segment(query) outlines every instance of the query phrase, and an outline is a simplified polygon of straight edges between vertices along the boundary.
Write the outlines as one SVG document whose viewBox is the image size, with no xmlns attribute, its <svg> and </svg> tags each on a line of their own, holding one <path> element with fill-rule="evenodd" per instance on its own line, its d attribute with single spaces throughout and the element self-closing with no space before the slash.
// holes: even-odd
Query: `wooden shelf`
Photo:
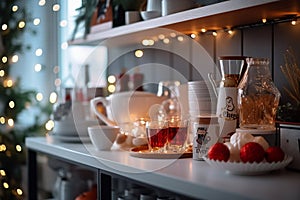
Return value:
<svg viewBox="0 0 300 200">
<path fill-rule="evenodd" d="M 109 38 L 120 36 L 159 27 L 172 29 L 186 34 L 199 31 L 203 28 L 210 30 L 217 30 L 227 28 L 231 28 L 236 26 L 260 22 L 262 18 L 271 19 L 276 19 L 291 15 L 300 16 L 300 4 L 299 0 L 278 1 L 279 0 L 253 0 L 249 1 L 241 0 L 231 0 L 207 6 L 197 8 L 177 13 L 166 16 L 122 26 L 111 29 L 101 32 L 90 34 L 85 38 L 80 38 L 70 42 L 69 45 L 97 45 L 99 42 Z"/>
</svg>

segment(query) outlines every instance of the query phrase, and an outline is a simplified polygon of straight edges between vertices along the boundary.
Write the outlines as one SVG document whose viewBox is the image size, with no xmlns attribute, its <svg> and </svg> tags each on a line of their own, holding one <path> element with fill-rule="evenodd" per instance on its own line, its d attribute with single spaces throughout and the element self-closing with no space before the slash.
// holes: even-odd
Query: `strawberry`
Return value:
<svg viewBox="0 0 300 200">
<path fill-rule="evenodd" d="M 273 147 L 269 147 L 266 151 L 265 153 L 265 157 L 267 161 L 268 162 L 279 162 L 284 160 L 284 157 L 285 155 L 283 151 L 280 147 L 272 146 Z"/>
<path fill-rule="evenodd" d="M 208 158 L 212 160 L 224 161 L 227 162 L 230 156 L 230 152 L 227 146 L 223 143 L 217 143 L 210 147 L 210 149 L 208 151 Z"/>
<path fill-rule="evenodd" d="M 240 158 L 244 163 L 248 162 L 252 163 L 255 162 L 259 163 L 259 162 L 263 161 L 265 154 L 265 152 L 262 146 L 259 144 L 255 142 L 249 142 L 247 143 L 241 147 L 240 152 Z"/>
</svg>

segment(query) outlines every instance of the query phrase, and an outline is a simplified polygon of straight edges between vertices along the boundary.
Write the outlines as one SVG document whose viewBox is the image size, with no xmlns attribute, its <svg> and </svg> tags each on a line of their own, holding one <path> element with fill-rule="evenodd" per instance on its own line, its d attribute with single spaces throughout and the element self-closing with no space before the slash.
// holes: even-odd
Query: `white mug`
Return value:
<svg viewBox="0 0 300 200">
<path fill-rule="evenodd" d="M 88 133 L 92 143 L 97 150 L 110 150 L 111 147 L 117 136 L 120 132 L 120 128 L 116 126 L 101 126 L 97 125 L 99 126 L 94 126 L 88 127 Z"/>
</svg>

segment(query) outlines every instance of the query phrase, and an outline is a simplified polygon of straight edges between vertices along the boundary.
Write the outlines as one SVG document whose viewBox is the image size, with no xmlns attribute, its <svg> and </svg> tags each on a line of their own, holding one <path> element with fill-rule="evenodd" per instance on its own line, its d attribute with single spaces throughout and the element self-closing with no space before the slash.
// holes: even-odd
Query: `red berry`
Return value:
<svg viewBox="0 0 300 200">
<path fill-rule="evenodd" d="M 210 147 L 210 149 L 208 151 L 208 158 L 212 160 L 225 161 L 225 162 L 228 161 L 228 160 L 230 156 L 230 152 L 228 148 L 225 144 L 221 143 L 217 143 Z"/>
<path fill-rule="evenodd" d="M 248 142 L 243 146 L 241 147 L 240 152 L 240 156 L 241 160 L 245 163 L 248 162 L 252 163 L 255 162 L 259 163 L 259 162 L 263 161 L 265 154 L 265 152 L 262 146 L 259 144 L 255 142 Z"/>
<path fill-rule="evenodd" d="M 276 162 L 283 161 L 284 159 L 285 154 L 281 148 L 280 147 L 272 146 L 274 147 L 270 147 L 266 150 L 265 155 L 265 157 L 268 163 L 269 162 Z"/>
</svg>

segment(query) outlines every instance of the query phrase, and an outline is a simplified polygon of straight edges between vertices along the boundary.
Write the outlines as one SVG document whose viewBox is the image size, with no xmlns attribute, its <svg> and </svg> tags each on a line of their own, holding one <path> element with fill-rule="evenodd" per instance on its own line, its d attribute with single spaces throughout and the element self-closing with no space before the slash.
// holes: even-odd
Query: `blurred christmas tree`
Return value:
<svg viewBox="0 0 300 200">
<path fill-rule="evenodd" d="M 30 50 L 30 46 L 25 46 L 22 41 L 21 37 L 26 31 L 30 31 L 32 34 L 36 34 L 34 30 L 29 30 L 26 25 L 26 21 L 30 21 L 30 17 L 24 8 L 20 8 L 18 5 L 18 0 L 6 0 L 0 2 L 0 59 L 0 140 L 0 200 L 13 199 L 24 199 L 24 192 L 21 185 L 22 177 L 21 168 L 26 162 L 26 157 L 24 147 L 24 141 L 26 136 L 33 135 L 43 131 L 39 131 L 44 127 L 44 123 L 40 123 L 37 116 L 34 124 L 27 127 L 18 127 L 18 117 L 20 113 L 34 105 L 39 107 L 43 113 L 50 113 L 50 106 L 42 106 L 35 100 L 36 92 L 22 89 L 19 83 L 19 80 L 14 80 L 10 78 L 10 66 L 18 60 L 17 52 L 19 54 L 26 50 Z"/>
</svg>

